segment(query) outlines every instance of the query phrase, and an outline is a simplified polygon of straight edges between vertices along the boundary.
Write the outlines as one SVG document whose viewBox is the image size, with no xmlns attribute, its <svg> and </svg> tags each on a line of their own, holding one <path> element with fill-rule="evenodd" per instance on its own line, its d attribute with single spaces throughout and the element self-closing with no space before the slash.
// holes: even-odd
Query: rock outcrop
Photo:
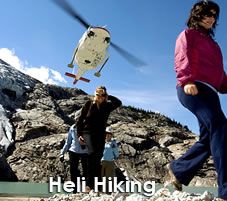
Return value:
<svg viewBox="0 0 227 201">
<path fill-rule="evenodd" d="M 44 84 L 20 72 L 0 59 L 0 117 L 1 121 L 0 130 L 0 144 L 8 154 L 1 153 L 2 159 L 6 158 L 9 166 L 19 181 L 40 182 L 47 182 L 50 176 L 56 177 L 60 176 L 69 178 L 68 163 L 67 158 L 64 163 L 60 163 L 59 156 L 60 152 L 65 142 L 69 128 L 74 122 L 74 114 L 91 96 L 79 89 L 75 88 L 70 88 Z M 167 173 L 166 166 L 169 162 L 183 154 L 199 137 L 192 133 L 185 127 L 167 117 L 160 114 L 130 107 L 122 106 L 110 114 L 109 122 L 114 132 L 114 136 L 119 146 L 120 157 L 116 162 L 117 166 L 126 174 L 130 175 L 141 181 L 155 181 L 158 183 L 164 183 Z M 216 174 L 212 159 L 210 157 L 197 174 L 190 184 L 198 186 L 216 186 Z"/>
</svg>

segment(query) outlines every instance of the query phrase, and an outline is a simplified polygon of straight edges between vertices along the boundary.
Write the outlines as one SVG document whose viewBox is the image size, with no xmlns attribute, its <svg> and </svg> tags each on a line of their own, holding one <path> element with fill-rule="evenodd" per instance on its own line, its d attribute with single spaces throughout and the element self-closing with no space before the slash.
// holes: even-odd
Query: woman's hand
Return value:
<svg viewBox="0 0 227 201">
<path fill-rule="evenodd" d="M 186 83 L 184 86 L 184 91 L 186 94 L 194 96 L 198 94 L 198 90 L 197 86 L 193 83 Z"/>
<path fill-rule="evenodd" d="M 84 140 L 85 139 L 81 136 L 79 136 L 78 140 L 80 144 L 81 145 L 85 145 Z"/>
</svg>

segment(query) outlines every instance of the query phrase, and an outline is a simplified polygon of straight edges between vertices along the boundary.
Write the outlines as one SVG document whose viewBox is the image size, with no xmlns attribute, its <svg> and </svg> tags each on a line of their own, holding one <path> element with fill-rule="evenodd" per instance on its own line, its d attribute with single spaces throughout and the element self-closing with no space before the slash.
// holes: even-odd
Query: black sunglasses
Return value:
<svg viewBox="0 0 227 201">
<path fill-rule="evenodd" d="M 105 95 L 107 94 L 100 94 L 96 93 L 96 96 L 103 97 L 107 96 Z"/>
<path fill-rule="evenodd" d="M 204 16 L 207 17 L 214 17 L 212 18 L 217 19 L 217 14 L 210 11 L 208 11 L 204 13 Z"/>
</svg>

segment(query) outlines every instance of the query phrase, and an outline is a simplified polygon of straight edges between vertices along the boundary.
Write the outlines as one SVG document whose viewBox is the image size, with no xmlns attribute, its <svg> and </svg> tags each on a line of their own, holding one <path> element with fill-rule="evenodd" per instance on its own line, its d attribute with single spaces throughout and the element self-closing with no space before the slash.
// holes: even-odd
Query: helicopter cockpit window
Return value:
<svg viewBox="0 0 227 201">
<path fill-rule="evenodd" d="M 89 31 L 87 35 L 89 37 L 91 37 L 95 35 L 96 34 L 92 31 Z"/>
<path fill-rule="evenodd" d="M 104 41 L 107 43 L 110 43 L 110 37 L 106 37 Z"/>
</svg>

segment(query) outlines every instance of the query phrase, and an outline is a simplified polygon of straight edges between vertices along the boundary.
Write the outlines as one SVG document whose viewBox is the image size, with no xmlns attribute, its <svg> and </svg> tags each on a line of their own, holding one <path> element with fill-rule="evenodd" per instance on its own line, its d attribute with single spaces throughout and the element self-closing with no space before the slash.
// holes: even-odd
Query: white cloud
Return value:
<svg viewBox="0 0 227 201">
<path fill-rule="evenodd" d="M 26 61 L 21 61 L 18 56 L 15 55 L 15 50 L 10 50 L 6 48 L 0 48 L 0 58 L 11 65 L 16 68 L 22 72 L 31 76 L 44 83 L 52 84 L 56 84 L 56 86 L 59 82 L 62 83 L 62 82 L 66 83 L 66 80 L 61 75 L 59 72 L 52 69 L 44 66 L 38 67 L 28 67 L 28 62 Z"/>
<path fill-rule="evenodd" d="M 12 50 L 10 50 L 6 48 L 0 48 L 0 58 L 11 65 L 18 69 L 22 69 L 20 68 L 24 65 L 23 64 L 18 57 L 14 55 L 15 53 L 14 49 Z"/>
<path fill-rule="evenodd" d="M 66 81 L 61 75 L 59 72 L 51 69 L 51 73 L 55 76 L 53 78 L 58 81 L 66 83 Z"/>
</svg>

